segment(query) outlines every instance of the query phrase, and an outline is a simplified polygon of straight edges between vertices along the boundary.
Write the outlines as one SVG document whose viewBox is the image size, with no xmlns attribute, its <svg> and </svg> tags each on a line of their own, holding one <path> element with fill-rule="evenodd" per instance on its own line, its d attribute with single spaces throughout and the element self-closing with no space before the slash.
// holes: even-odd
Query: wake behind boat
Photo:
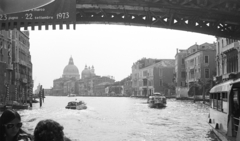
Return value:
<svg viewBox="0 0 240 141">
<path fill-rule="evenodd" d="M 72 101 L 67 103 L 69 104 L 64 108 L 69 109 L 73 109 L 80 110 L 87 109 L 86 103 L 82 101 L 76 102 L 78 101 Z"/>
<path fill-rule="evenodd" d="M 158 108 L 165 107 L 167 102 L 166 103 L 166 98 L 163 94 L 156 92 L 154 93 L 150 96 L 149 97 L 147 102 L 150 108 Z"/>
</svg>

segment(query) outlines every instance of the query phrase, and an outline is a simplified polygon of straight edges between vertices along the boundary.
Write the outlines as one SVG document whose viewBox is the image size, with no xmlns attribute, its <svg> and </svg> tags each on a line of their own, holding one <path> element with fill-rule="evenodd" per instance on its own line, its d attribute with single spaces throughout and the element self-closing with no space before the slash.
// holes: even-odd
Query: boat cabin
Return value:
<svg viewBox="0 0 240 141">
<path fill-rule="evenodd" d="M 239 126 L 240 122 L 239 123 L 240 111 L 240 79 L 238 80 L 229 80 L 223 83 L 217 85 L 213 87 L 210 91 L 210 98 L 209 119 L 209 123 L 214 129 L 215 130 L 224 135 L 227 135 L 227 137 L 232 137 L 237 140 L 240 139 L 240 130 Z"/>
<path fill-rule="evenodd" d="M 164 94 L 157 92 L 156 92 L 151 95 L 149 96 L 164 96 Z"/>
</svg>

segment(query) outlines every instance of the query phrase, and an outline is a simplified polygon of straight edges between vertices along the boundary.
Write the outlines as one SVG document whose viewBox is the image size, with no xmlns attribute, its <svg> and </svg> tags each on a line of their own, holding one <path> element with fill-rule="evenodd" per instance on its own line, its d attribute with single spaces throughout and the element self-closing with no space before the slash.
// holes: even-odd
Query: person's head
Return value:
<svg viewBox="0 0 240 141">
<path fill-rule="evenodd" d="M 34 133 L 34 141 L 64 141 L 64 134 L 63 130 L 64 128 L 59 123 L 55 121 L 50 119 L 45 119 L 47 120 L 43 120 L 39 122 L 35 128 Z"/>
<path fill-rule="evenodd" d="M 21 118 L 19 114 L 15 111 L 10 109 L 6 109 L 8 110 L 5 110 L 2 114 L 0 118 L 0 139 L 3 136 L 14 137 L 19 133 L 21 126 L 22 128 Z"/>
</svg>

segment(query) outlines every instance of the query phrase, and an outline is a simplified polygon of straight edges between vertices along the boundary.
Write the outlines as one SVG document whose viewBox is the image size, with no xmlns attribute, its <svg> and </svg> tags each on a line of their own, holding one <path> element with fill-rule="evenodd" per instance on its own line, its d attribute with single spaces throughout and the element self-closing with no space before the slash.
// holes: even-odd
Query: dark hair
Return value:
<svg viewBox="0 0 240 141">
<path fill-rule="evenodd" d="M 63 128 L 64 130 L 63 126 L 62 126 L 57 122 L 53 120 L 49 119 L 45 120 L 43 120 L 39 122 L 35 128 L 34 133 L 34 141 L 64 141 L 64 137 Z"/>
<path fill-rule="evenodd" d="M 10 122 L 16 118 L 20 120 L 21 122 L 21 118 L 19 114 L 14 110 L 8 109 L 4 111 L 0 118 L 0 125 L 2 125 L 6 124 Z"/>
<path fill-rule="evenodd" d="M 4 140 L 5 130 L 4 125 L 10 122 L 16 118 L 20 120 L 21 122 L 21 118 L 20 115 L 15 111 L 10 109 L 6 109 L 8 110 L 5 110 L 2 114 L 0 118 L 0 139 L 1 141 Z"/>
</svg>

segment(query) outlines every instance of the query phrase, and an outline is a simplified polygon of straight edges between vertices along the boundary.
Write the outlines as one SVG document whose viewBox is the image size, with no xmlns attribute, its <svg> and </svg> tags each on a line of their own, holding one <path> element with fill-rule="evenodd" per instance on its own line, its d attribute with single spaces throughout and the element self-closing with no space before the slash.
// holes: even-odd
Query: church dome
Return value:
<svg viewBox="0 0 240 141">
<path fill-rule="evenodd" d="M 63 78 L 70 78 L 75 77 L 77 79 L 81 78 L 80 77 L 78 68 L 74 65 L 72 56 L 69 60 L 69 61 L 68 65 L 64 68 L 63 73 Z"/>
<path fill-rule="evenodd" d="M 92 68 L 85 66 L 85 68 L 82 72 L 82 78 L 87 78 L 88 77 L 95 76 L 94 69 L 93 65 Z"/>
</svg>

